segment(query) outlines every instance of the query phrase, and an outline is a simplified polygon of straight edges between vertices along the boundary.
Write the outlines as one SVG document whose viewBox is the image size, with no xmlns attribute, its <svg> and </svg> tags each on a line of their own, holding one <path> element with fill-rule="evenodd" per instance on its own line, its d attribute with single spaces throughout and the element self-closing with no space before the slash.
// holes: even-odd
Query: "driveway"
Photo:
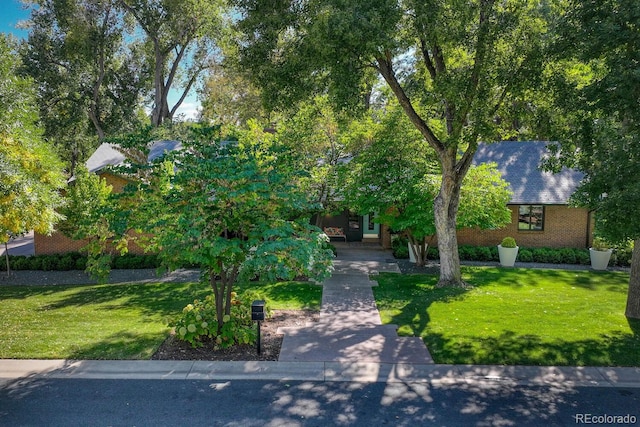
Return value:
<svg viewBox="0 0 640 427">
<path fill-rule="evenodd" d="M 34 245 L 34 233 L 30 232 L 25 236 L 10 240 L 8 244 L 8 253 L 15 256 L 19 255 L 28 256 L 32 256 L 35 254 Z M 0 245 L 0 256 L 5 256 L 5 245 Z"/>
</svg>

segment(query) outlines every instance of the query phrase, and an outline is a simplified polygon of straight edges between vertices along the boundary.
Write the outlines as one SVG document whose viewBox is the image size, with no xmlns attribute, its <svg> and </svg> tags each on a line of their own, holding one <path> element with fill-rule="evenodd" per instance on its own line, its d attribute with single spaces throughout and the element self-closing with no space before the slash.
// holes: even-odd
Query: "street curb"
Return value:
<svg viewBox="0 0 640 427">
<path fill-rule="evenodd" d="M 259 362 L 255 361 L 235 362 L 188 361 L 69 360 L 32 360 L 2 359 L 0 363 L 0 377 L 3 381 L 25 379 L 112 379 L 125 380 L 129 379 L 148 380 L 251 380 L 296 381 L 373 382 L 412 382 L 427 383 L 438 387 L 461 383 L 480 386 L 505 386 L 524 385 L 578 387 L 583 386 L 640 388 L 640 367 L 570 367 L 446 365 L 421 364 L 359 363 L 335 362 Z"/>
</svg>

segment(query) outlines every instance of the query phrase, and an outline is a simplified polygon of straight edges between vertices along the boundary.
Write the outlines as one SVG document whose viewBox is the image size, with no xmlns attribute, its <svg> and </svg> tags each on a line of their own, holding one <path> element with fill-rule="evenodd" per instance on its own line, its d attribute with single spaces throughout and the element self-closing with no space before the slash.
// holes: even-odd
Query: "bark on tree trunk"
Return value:
<svg viewBox="0 0 640 427">
<path fill-rule="evenodd" d="M 422 267 L 426 265 L 427 253 L 427 247 L 426 236 L 419 240 L 414 237 L 410 232 L 408 236 L 409 237 L 409 241 L 411 245 L 410 250 L 413 251 L 414 259 L 415 257 L 417 267 Z"/>
<path fill-rule="evenodd" d="M 634 240 L 634 247 L 632 255 L 630 279 L 629 284 L 627 302 L 625 314 L 628 318 L 640 319 L 640 239 Z"/>
<path fill-rule="evenodd" d="M 455 156 L 451 155 L 444 158 L 442 162 L 442 181 L 440 190 L 434 201 L 434 214 L 440 260 L 440 275 L 438 287 L 459 287 L 464 286 L 461 276 L 456 227 L 460 195 L 460 189 L 462 180 L 466 171 L 462 172 L 456 169 Z M 463 165 L 467 170 L 469 165 Z"/>
<path fill-rule="evenodd" d="M 434 202 L 434 209 L 436 230 L 438 239 L 438 246 L 440 257 L 440 275 L 438 287 L 456 287 L 464 285 L 461 278 L 460 264 L 456 230 L 456 220 L 457 208 L 453 215 L 450 205 L 452 203 L 447 203 L 441 195 L 438 195 Z"/>
</svg>

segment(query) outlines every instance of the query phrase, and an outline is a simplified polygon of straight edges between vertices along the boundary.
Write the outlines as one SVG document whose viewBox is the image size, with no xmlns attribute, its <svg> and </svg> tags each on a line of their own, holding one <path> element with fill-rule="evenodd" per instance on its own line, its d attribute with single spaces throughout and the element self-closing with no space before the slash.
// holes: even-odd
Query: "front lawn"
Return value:
<svg viewBox="0 0 640 427">
<path fill-rule="evenodd" d="M 198 283 L 155 283 L 145 284 L 70 286 L 0 286 L 0 358 L 75 359 L 149 359 L 169 334 L 168 321 L 196 298 L 203 298 L 211 290 Z M 258 290 L 266 297 L 271 309 L 286 309 L 319 308 L 322 290 L 320 286 L 299 282 L 282 282 L 268 285 L 253 282 L 236 288 L 239 293 L 248 288 Z"/>
<path fill-rule="evenodd" d="M 618 272 L 606 272 L 487 268 L 463 268 L 463 279 L 474 286 L 469 289 L 436 289 L 437 276 L 382 274 L 377 278 L 379 286 L 374 288 L 375 298 L 384 323 L 398 324 L 400 336 L 422 336 L 436 363 L 457 364 L 560 365 L 597 366 L 640 366 L 640 322 L 627 320 L 624 315 L 629 275 Z"/>
</svg>

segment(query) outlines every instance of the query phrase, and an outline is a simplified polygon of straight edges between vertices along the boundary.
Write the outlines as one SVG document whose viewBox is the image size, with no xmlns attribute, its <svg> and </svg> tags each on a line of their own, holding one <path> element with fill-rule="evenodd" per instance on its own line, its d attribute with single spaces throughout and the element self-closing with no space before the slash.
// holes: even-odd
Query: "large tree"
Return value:
<svg viewBox="0 0 640 427">
<path fill-rule="evenodd" d="M 62 164 L 55 154 L 51 146 L 42 139 L 42 133 L 38 125 L 38 114 L 35 98 L 33 81 L 17 75 L 20 63 L 14 46 L 4 35 L 0 35 L 0 243 L 4 244 L 13 236 L 33 229 L 42 233 L 49 233 L 60 218 L 55 209 L 61 205 L 62 201 L 59 191 L 65 184 Z"/>
<path fill-rule="evenodd" d="M 409 240 L 418 266 L 425 264 L 428 239 L 436 234 L 435 218 L 432 206 L 441 186 L 437 157 L 432 149 L 402 113 L 396 103 L 391 102 L 376 126 L 370 144 L 360 151 L 349 164 L 345 188 L 346 200 L 349 205 L 363 214 L 375 212 L 376 221 L 389 226 L 394 231 L 404 233 Z M 487 229 L 500 228 L 511 221 L 511 214 L 506 205 L 510 197 L 508 186 L 494 165 L 471 166 L 461 186 L 460 207 L 457 218 L 457 227 Z"/>
<path fill-rule="evenodd" d="M 633 220 L 640 209 L 640 112 L 638 105 L 640 94 L 640 37 L 638 31 L 640 24 L 640 4 L 633 0 L 576 1 L 571 2 L 572 7 L 559 23 L 559 55 L 566 61 L 562 81 L 565 85 L 565 95 L 559 98 L 557 103 L 571 119 L 563 139 L 562 156 L 567 162 L 585 172 L 585 177 L 573 198 L 577 203 L 595 211 L 597 233 L 614 243 L 634 240 L 626 313 L 628 317 L 640 319 L 640 224 Z"/>
<path fill-rule="evenodd" d="M 123 195 L 132 202 L 125 210 L 133 212 L 129 217 L 130 224 L 141 233 L 139 242 L 150 250 L 158 252 L 168 266 L 195 265 L 202 269 L 204 280 L 214 292 L 218 328 L 222 329 L 226 316 L 230 315 L 233 289 L 237 282 L 249 280 L 257 276 L 265 280 L 288 279 L 301 275 L 320 280 L 328 274 L 333 254 L 323 243 L 321 231 L 309 224 L 311 207 L 302 191 L 294 186 L 293 166 L 284 161 L 287 153 L 274 147 L 267 133 L 261 140 L 243 139 L 238 143 L 219 143 L 206 128 L 194 128 L 192 138 L 183 141 L 183 148 L 169 154 L 154 165 L 152 174 L 145 180 L 139 183 L 133 192 Z"/>
<path fill-rule="evenodd" d="M 457 216 L 462 182 L 470 167 L 479 141 L 492 141 L 512 135 L 511 122 L 504 117 L 514 101 L 523 99 L 524 90 L 540 73 L 544 40 L 547 30 L 546 16 L 554 11 L 550 1 L 496 0 L 412 0 L 354 1 L 322 0 L 268 2 L 262 0 L 235 0 L 242 16 L 237 27 L 245 33 L 241 43 L 241 62 L 251 70 L 251 75 L 262 88 L 266 99 L 281 106 L 312 93 L 325 90 L 343 105 L 361 101 L 371 86 L 371 70 L 375 70 L 388 86 L 413 125 L 436 153 L 441 175 L 440 188 L 433 204 L 441 265 L 440 286 L 462 285 L 456 235 Z"/>
<path fill-rule="evenodd" d="M 310 100 L 299 103 L 296 111 L 278 124 L 276 136 L 279 142 L 289 150 L 299 168 L 307 173 L 301 178 L 298 184 L 313 202 L 318 204 L 320 210 L 316 218 L 316 225 L 321 227 L 324 215 L 345 209 L 341 174 L 350 158 L 360 150 L 373 136 L 374 123 L 370 117 L 355 119 L 340 111 L 336 112 L 326 96 L 318 96 Z"/>
<path fill-rule="evenodd" d="M 25 72 L 36 79 L 41 116 L 45 127 L 45 136 L 56 143 L 69 162 L 70 174 L 74 172 L 76 164 L 83 161 L 96 146 L 96 142 L 115 132 L 124 131 L 137 123 L 142 93 L 148 79 L 148 72 L 142 58 L 140 45 L 132 41 L 125 24 L 123 12 L 119 9 L 115 0 L 80 0 L 68 1 L 34 0 L 31 4 L 31 24 L 29 36 L 22 50 Z"/>
<path fill-rule="evenodd" d="M 220 47 L 225 36 L 224 0 L 117 0 L 135 20 L 145 35 L 153 76 L 153 85 L 151 123 L 155 126 L 159 126 L 166 120 L 171 121 L 178 109 L 193 87 L 200 75 L 211 66 L 212 56 L 221 54 Z M 169 105 L 168 95 L 172 89 L 178 90 L 179 96 L 173 106 Z"/>
<path fill-rule="evenodd" d="M 245 126 L 251 120 L 256 120 L 261 123 L 268 119 L 269 114 L 263 109 L 259 89 L 234 68 L 214 63 L 210 72 L 199 91 L 202 107 L 201 115 L 203 120 L 222 125 L 224 130 Z"/>
</svg>

